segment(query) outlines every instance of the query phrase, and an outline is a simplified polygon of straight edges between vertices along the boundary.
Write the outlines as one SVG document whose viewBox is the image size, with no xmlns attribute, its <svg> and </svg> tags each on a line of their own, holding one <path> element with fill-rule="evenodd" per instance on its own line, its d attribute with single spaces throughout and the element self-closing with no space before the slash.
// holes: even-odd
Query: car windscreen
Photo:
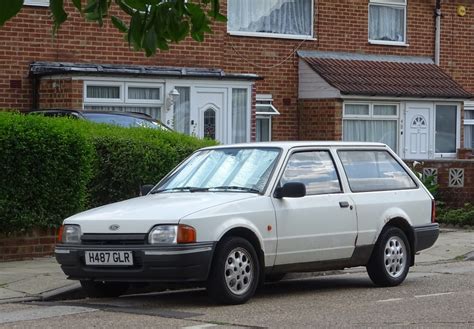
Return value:
<svg viewBox="0 0 474 329">
<path fill-rule="evenodd" d="M 167 192 L 192 191 L 206 191 L 241 192 L 262 193 L 264 190 L 275 166 L 281 150 L 277 148 L 261 148 L 228 148 L 205 150 L 197 152 L 187 161 L 182 165 L 170 176 L 163 181 L 152 193 Z"/>
<path fill-rule="evenodd" d="M 158 129 L 162 129 L 158 124 L 152 121 L 147 120 L 139 118 L 132 116 L 118 114 L 98 113 L 90 113 L 84 112 L 83 114 L 85 118 L 91 121 L 98 123 L 102 123 L 111 124 L 123 127 L 141 127 Z"/>
</svg>

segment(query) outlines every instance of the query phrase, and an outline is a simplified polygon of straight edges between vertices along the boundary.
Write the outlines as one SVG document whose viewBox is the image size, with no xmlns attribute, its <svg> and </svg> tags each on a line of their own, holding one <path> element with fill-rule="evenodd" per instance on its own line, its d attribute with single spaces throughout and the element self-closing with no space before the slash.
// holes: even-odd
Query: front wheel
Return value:
<svg viewBox="0 0 474 329">
<path fill-rule="evenodd" d="M 403 282 L 408 273 L 411 254 L 410 246 L 407 238 L 405 234 L 401 229 L 394 227 L 390 227 L 383 230 L 375 246 L 371 257 L 367 266 L 367 271 L 371 280 L 377 285 L 382 286 L 396 286 Z"/>
<path fill-rule="evenodd" d="M 208 292 L 211 298 L 218 302 L 226 304 L 242 304 L 249 300 L 254 294 L 259 281 L 260 266 L 256 252 L 251 243 L 244 239 L 239 237 L 230 237 L 224 239 L 218 246 L 209 277 L 207 286 Z"/>
<path fill-rule="evenodd" d="M 106 282 L 86 280 L 81 280 L 80 283 L 87 296 L 93 298 L 117 297 L 124 294 L 129 288 L 129 283 L 123 282 Z"/>
</svg>

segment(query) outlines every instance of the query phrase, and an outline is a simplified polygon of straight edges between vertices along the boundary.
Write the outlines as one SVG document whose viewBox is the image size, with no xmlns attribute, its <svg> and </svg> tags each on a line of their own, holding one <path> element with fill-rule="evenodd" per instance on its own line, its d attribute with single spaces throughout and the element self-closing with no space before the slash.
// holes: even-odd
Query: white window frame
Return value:
<svg viewBox="0 0 474 329">
<path fill-rule="evenodd" d="M 275 116 L 280 115 L 279 111 L 277 110 L 273 104 L 273 98 L 271 94 L 257 94 L 256 97 L 256 120 L 259 119 L 265 119 L 269 120 L 269 141 L 273 140 L 272 139 L 272 117 Z M 272 112 L 259 112 L 259 107 L 269 107 L 274 111 Z"/>
<path fill-rule="evenodd" d="M 227 32 L 229 35 L 236 36 L 261 37 L 266 38 L 291 39 L 300 40 L 317 40 L 314 36 L 314 0 L 311 0 L 311 35 L 301 35 L 283 34 L 273 33 L 259 32 L 237 31 L 233 31 L 229 29 L 229 25 L 227 23 Z M 227 6 L 227 17 L 229 17 L 229 6 Z"/>
<path fill-rule="evenodd" d="M 355 120 L 378 121 L 397 121 L 396 130 L 397 128 L 396 134 L 397 134 L 395 139 L 396 143 L 396 149 L 393 150 L 398 154 L 401 147 L 401 144 L 399 136 L 400 130 L 400 103 L 384 102 L 366 102 L 348 101 L 343 103 L 342 128 L 342 139 L 344 142 L 344 120 Z M 346 105 L 369 105 L 369 115 L 364 115 L 346 114 Z M 390 105 L 395 106 L 397 110 L 396 115 L 374 115 L 373 107 L 378 105 L 383 106 Z"/>
<path fill-rule="evenodd" d="M 272 141 L 272 116 L 264 115 L 256 115 L 256 123 L 259 120 L 268 120 L 269 130 L 269 141 Z"/>
<path fill-rule="evenodd" d="M 158 105 L 162 105 L 164 102 L 164 85 L 160 84 L 152 83 L 134 83 L 136 82 L 131 83 L 127 82 L 126 84 L 125 82 L 125 103 L 131 105 L 135 104 L 138 105 L 147 105 L 151 104 Z M 156 88 L 160 89 L 159 94 L 159 98 L 158 100 L 134 99 L 129 98 L 129 87 L 136 88 Z"/>
<path fill-rule="evenodd" d="M 441 105 L 441 106 L 445 105 L 450 106 L 456 106 L 456 151 L 453 153 L 437 153 L 434 151 L 434 158 L 457 158 L 457 151 L 460 147 L 461 127 L 461 106 L 457 103 L 434 103 L 433 127 L 433 128 L 432 132 L 433 136 L 433 150 L 437 150 L 436 149 L 436 118 L 437 106 Z"/>
<path fill-rule="evenodd" d="M 467 105 L 465 102 L 464 109 L 464 123 L 463 121 L 464 131 L 465 131 L 467 127 L 471 127 L 474 131 L 474 118 L 472 119 L 466 119 L 466 112 L 472 112 L 474 115 L 474 104 L 472 105 Z M 464 145 L 463 145 L 466 149 L 466 141 L 465 132 L 464 134 Z M 469 147 L 474 149 L 474 145 L 472 145 Z"/>
<path fill-rule="evenodd" d="M 94 105 L 92 103 L 97 103 L 102 106 L 104 103 L 110 103 L 117 104 L 124 103 L 124 82 L 102 81 L 84 81 L 84 89 L 83 93 L 84 99 L 84 103 L 88 103 L 88 105 Z M 117 87 L 119 87 L 120 91 L 119 94 L 119 98 L 95 98 L 87 96 L 87 89 L 89 86 Z"/>
<path fill-rule="evenodd" d="M 24 5 L 27 6 L 34 6 L 45 7 L 49 7 L 49 0 L 24 0 Z"/>
<path fill-rule="evenodd" d="M 401 4 L 400 2 L 388 0 L 369 0 L 368 11 L 368 41 L 370 44 L 379 45 L 405 46 L 410 46 L 407 42 L 407 16 L 408 0 L 404 0 L 404 4 Z M 395 41 L 381 40 L 376 40 L 370 39 L 370 6 L 383 6 L 395 8 L 404 9 L 404 36 L 403 34 L 404 42 Z"/>
</svg>

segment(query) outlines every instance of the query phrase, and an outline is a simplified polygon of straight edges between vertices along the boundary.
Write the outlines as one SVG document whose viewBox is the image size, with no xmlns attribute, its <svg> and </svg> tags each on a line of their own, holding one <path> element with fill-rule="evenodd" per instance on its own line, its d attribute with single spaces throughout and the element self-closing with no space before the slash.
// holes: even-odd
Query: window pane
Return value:
<svg viewBox="0 0 474 329">
<path fill-rule="evenodd" d="M 259 142 L 270 141 L 270 118 L 257 118 L 256 123 L 256 141 Z"/>
<path fill-rule="evenodd" d="M 160 100 L 160 88 L 151 88 L 133 87 L 129 87 L 128 90 L 128 99 L 147 100 Z"/>
<path fill-rule="evenodd" d="M 394 150 L 397 150 L 397 120 L 343 120 L 343 141 L 377 142 L 384 143 Z"/>
<path fill-rule="evenodd" d="M 350 187 L 353 192 L 359 192 L 385 190 L 391 190 L 411 188 L 417 187 L 415 183 L 407 173 L 395 159 L 387 151 L 338 151 L 339 155 L 348 179 Z"/>
<path fill-rule="evenodd" d="M 397 7 L 378 5 L 371 4 L 369 7 L 369 39 L 374 40 L 387 41 L 404 42 L 405 20 L 405 7 Z"/>
<path fill-rule="evenodd" d="M 274 148 L 246 148 L 242 149 L 234 148 L 226 148 L 195 152 L 189 161 L 180 166 L 176 172 L 160 185 L 159 190 L 163 190 L 188 186 L 208 188 L 223 186 L 237 186 L 257 189 L 262 193 L 272 172 L 278 158 L 280 151 Z"/>
<path fill-rule="evenodd" d="M 176 89 L 180 94 L 175 101 L 174 108 L 174 130 L 189 135 L 191 134 L 190 125 L 190 87 L 176 87 Z"/>
<path fill-rule="evenodd" d="M 456 113 L 457 107 L 453 105 L 437 105 L 436 108 L 436 122 L 435 145 L 435 153 L 456 153 Z"/>
<path fill-rule="evenodd" d="M 367 104 L 346 104 L 345 107 L 345 115 L 369 115 L 369 105 Z"/>
<path fill-rule="evenodd" d="M 108 99 L 120 99 L 120 87 L 118 86 L 94 86 L 88 85 L 87 88 L 87 98 L 92 98 L 101 99 L 99 98 Z"/>
<path fill-rule="evenodd" d="M 474 148 L 474 125 L 467 125 L 465 126 L 464 147 L 467 148 Z"/>
<path fill-rule="evenodd" d="M 240 143 L 247 142 L 247 103 L 248 105 L 247 89 L 232 89 L 232 143 Z"/>
<path fill-rule="evenodd" d="M 247 32 L 255 32 L 294 35 L 299 35 L 312 36 L 312 0 L 228 0 L 228 30 L 236 32 L 240 31 Z"/>
<path fill-rule="evenodd" d="M 216 137 L 216 111 L 210 108 L 204 112 L 204 138 L 208 138 L 214 140 Z"/>
<path fill-rule="evenodd" d="M 290 159 L 280 182 L 281 186 L 289 182 L 297 182 L 304 183 L 306 187 L 306 191 L 307 195 L 334 193 L 341 192 L 341 188 L 334 164 L 328 151 L 318 151 L 316 152 L 301 152 L 293 154 Z"/>
<path fill-rule="evenodd" d="M 373 114 L 376 116 L 396 116 L 397 114 L 397 106 L 395 105 L 374 105 L 373 112 L 374 110 Z"/>
<path fill-rule="evenodd" d="M 474 119 L 474 110 L 465 110 L 464 115 L 464 119 L 466 119 L 470 120 Z"/>
</svg>

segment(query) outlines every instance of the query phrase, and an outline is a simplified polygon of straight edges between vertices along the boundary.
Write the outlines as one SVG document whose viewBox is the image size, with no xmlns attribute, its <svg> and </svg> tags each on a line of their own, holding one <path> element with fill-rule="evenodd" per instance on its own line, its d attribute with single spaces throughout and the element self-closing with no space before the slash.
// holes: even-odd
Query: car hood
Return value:
<svg viewBox="0 0 474 329">
<path fill-rule="evenodd" d="M 175 193 L 161 193 L 139 197 L 115 203 L 96 208 L 80 213 L 68 218 L 63 222 L 66 224 L 80 224 L 82 233 L 146 233 L 154 226 L 158 224 L 177 224 L 182 218 L 202 210 L 218 206 L 223 204 L 256 197 L 256 194 L 246 193 L 222 192 L 179 192 Z M 119 229 L 115 231 L 111 231 L 109 227 L 114 224 L 119 225 Z"/>
</svg>

